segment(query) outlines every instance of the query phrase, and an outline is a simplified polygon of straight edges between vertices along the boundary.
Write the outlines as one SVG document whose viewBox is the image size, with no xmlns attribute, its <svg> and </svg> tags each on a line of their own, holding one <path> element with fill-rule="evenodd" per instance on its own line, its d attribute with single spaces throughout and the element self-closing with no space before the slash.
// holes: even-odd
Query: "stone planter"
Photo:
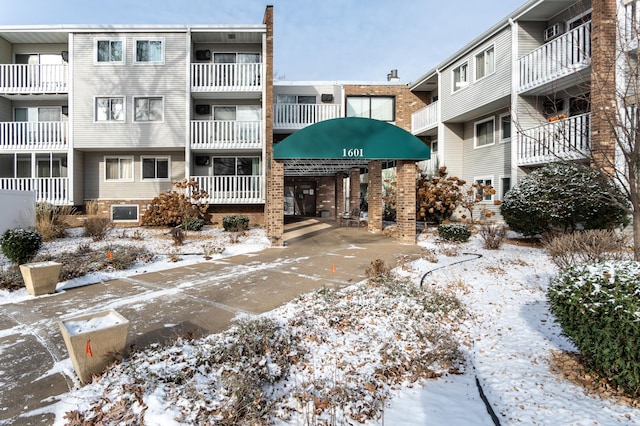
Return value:
<svg viewBox="0 0 640 426">
<path fill-rule="evenodd" d="M 107 366 L 113 363 L 124 350 L 129 326 L 129 321 L 113 310 L 109 310 L 59 321 L 59 325 L 74 368 L 82 384 L 91 383 L 92 376 L 103 372 Z"/>
<path fill-rule="evenodd" d="M 45 262 L 27 263 L 19 266 L 24 281 L 29 294 L 36 296 L 47 294 L 55 293 L 56 287 L 61 270 L 63 264 L 56 262 L 49 261 Z"/>
</svg>

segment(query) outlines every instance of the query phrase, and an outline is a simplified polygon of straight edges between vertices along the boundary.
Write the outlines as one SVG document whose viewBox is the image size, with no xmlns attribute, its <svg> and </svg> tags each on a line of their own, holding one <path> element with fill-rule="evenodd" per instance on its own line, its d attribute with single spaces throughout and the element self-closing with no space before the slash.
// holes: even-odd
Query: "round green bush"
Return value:
<svg viewBox="0 0 640 426">
<path fill-rule="evenodd" d="M 242 215 L 234 215 L 230 216 L 224 216 L 222 222 L 224 230 L 230 232 L 240 232 L 248 229 L 249 223 L 249 217 Z"/>
<path fill-rule="evenodd" d="M 37 231 L 18 228 L 6 230 L 0 238 L 0 247 L 4 255 L 13 263 L 18 265 L 26 263 L 33 259 L 42 245 L 42 237 Z"/>
<path fill-rule="evenodd" d="M 630 204 L 620 189 L 613 182 L 604 180 L 597 171 L 589 168 L 562 163 L 552 163 L 530 173 L 519 181 L 517 186 L 506 193 L 500 208 L 502 216 L 511 229 L 528 237 L 554 230 L 569 231 L 579 229 L 611 229 L 628 224 L 628 215 L 625 207 Z"/>
<path fill-rule="evenodd" d="M 445 240 L 449 241 L 453 241 L 464 242 L 468 241 L 471 235 L 471 232 L 467 226 L 460 224 L 443 224 L 438 226 L 437 230 L 440 237 Z"/>
<path fill-rule="evenodd" d="M 634 397 L 640 396 L 640 310 L 640 262 L 632 261 L 608 261 L 600 263 L 584 264 L 568 268 L 551 280 L 548 295 L 552 311 L 562 328 L 564 334 L 572 340 L 591 369 Z"/>
<path fill-rule="evenodd" d="M 183 220 L 180 226 L 180 228 L 188 231 L 199 231 L 203 228 L 204 224 L 204 220 L 200 218 L 188 217 Z"/>
</svg>

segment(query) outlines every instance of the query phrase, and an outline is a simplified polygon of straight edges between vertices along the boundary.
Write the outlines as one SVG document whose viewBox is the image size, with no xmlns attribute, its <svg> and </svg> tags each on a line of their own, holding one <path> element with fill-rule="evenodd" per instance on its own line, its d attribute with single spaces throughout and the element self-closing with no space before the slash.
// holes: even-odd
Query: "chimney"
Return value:
<svg viewBox="0 0 640 426">
<path fill-rule="evenodd" d="M 400 79 L 398 76 L 398 70 L 396 69 L 392 69 L 387 75 L 387 81 L 400 81 Z"/>
</svg>

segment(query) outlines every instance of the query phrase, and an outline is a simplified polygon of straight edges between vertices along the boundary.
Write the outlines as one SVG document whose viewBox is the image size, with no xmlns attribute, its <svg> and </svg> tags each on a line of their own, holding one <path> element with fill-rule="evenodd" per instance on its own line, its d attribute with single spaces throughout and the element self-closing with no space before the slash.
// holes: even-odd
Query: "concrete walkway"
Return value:
<svg viewBox="0 0 640 426">
<path fill-rule="evenodd" d="M 238 256 L 124 278 L 78 288 L 13 304 L 0 305 L 0 424 L 22 425 L 51 424 L 55 417 L 46 411 L 48 406 L 56 402 L 58 396 L 77 386 L 77 381 L 56 370 L 55 364 L 69 357 L 56 320 L 85 313 L 114 309 L 130 321 L 127 346 L 140 348 L 152 343 L 165 343 L 179 336 L 189 334 L 201 336 L 219 332 L 227 328 L 235 315 L 242 312 L 257 314 L 269 311 L 294 299 L 297 295 L 325 287 L 342 287 L 364 279 L 367 266 L 375 259 L 382 259 L 391 266 L 395 266 L 397 256 L 406 255 L 417 258 L 421 249 L 414 245 L 405 245 L 382 235 L 374 235 L 361 228 L 339 228 L 334 221 L 310 219 L 286 225 L 284 238 L 288 247 L 267 249 L 258 253 Z"/>
</svg>

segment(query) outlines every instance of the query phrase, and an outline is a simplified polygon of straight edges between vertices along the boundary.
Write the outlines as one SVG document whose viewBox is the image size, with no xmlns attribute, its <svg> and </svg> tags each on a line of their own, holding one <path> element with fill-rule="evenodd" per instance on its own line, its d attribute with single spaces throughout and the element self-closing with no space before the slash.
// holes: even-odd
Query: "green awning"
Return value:
<svg viewBox="0 0 640 426">
<path fill-rule="evenodd" d="M 274 145 L 274 160 L 299 159 L 356 160 L 413 160 L 418 161 L 430 159 L 430 149 L 423 141 L 401 128 L 383 121 L 364 118 L 348 117 L 321 121 L 296 132 Z"/>
</svg>

